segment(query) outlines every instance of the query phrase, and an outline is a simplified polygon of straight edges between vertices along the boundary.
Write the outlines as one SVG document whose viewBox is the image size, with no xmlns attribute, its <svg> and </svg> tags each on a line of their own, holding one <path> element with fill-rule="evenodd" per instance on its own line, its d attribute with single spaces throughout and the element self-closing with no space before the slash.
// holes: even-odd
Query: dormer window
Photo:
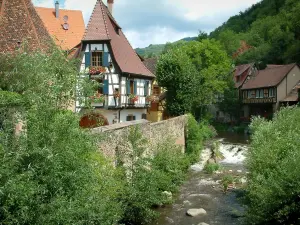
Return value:
<svg viewBox="0 0 300 225">
<path fill-rule="evenodd" d="M 103 52 L 101 51 L 93 51 L 92 54 L 92 66 L 96 66 L 95 67 L 99 66 L 103 66 Z"/>
</svg>

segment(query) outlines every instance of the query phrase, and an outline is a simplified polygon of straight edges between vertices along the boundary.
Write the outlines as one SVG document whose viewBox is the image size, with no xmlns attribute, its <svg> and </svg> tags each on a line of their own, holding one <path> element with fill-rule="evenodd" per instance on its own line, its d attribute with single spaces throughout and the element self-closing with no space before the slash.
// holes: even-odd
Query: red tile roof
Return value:
<svg viewBox="0 0 300 225">
<path fill-rule="evenodd" d="M 158 60 L 157 58 L 147 58 L 146 60 L 145 58 L 143 62 L 144 64 L 148 69 L 149 70 L 154 74 L 156 74 L 156 67 Z"/>
<path fill-rule="evenodd" d="M 13 52 L 19 47 L 21 43 L 27 42 L 27 48 L 30 50 L 43 49 L 47 48 L 47 44 L 51 42 L 51 38 L 47 30 L 32 4 L 31 0 L 0 0 L 0 40 L 0 52 Z"/>
<path fill-rule="evenodd" d="M 56 18 L 55 13 L 55 8 L 48 8 L 36 7 L 36 10 L 44 23 L 48 31 L 55 41 L 56 45 L 60 46 L 64 50 L 70 50 L 76 46 L 80 43 L 83 37 L 85 30 L 85 26 L 83 16 L 81 11 L 77 10 L 69 10 L 59 9 L 59 18 Z M 63 29 L 64 20 L 64 16 L 68 17 L 67 23 L 70 25 L 68 30 Z"/>
<path fill-rule="evenodd" d="M 120 69 L 124 73 L 142 75 L 150 77 L 155 77 L 145 66 L 132 47 L 125 36 L 120 27 L 115 20 L 101 0 L 97 0 L 96 4 L 93 11 L 84 36 L 83 41 L 110 41 L 112 53 Z"/>
<path fill-rule="evenodd" d="M 244 72 L 252 66 L 253 66 L 254 63 L 250 63 L 252 64 L 245 64 L 237 66 L 236 66 L 234 75 L 235 77 L 238 76 L 242 75 Z"/>
<path fill-rule="evenodd" d="M 259 71 L 248 80 L 246 80 L 242 87 L 242 89 L 252 89 L 266 87 L 273 87 L 278 85 L 288 74 L 296 65 L 294 62 L 293 64 L 278 66 L 273 67 L 264 69 Z"/>
</svg>

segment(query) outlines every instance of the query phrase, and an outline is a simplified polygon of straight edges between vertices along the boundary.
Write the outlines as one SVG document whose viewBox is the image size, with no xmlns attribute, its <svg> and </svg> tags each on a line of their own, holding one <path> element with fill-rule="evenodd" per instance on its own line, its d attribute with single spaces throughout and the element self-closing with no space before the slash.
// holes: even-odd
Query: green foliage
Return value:
<svg viewBox="0 0 300 225">
<path fill-rule="evenodd" d="M 210 126 L 206 123 L 201 121 L 200 125 L 190 113 L 188 116 L 187 128 L 186 145 L 186 153 L 189 157 L 192 164 L 198 161 L 199 159 L 200 154 L 203 147 L 203 142 L 215 136 L 216 135 L 216 131 Z"/>
<path fill-rule="evenodd" d="M 159 56 L 162 52 L 164 48 L 165 45 L 164 44 L 160 44 L 154 45 L 156 44 L 152 44 L 147 47 L 143 48 L 139 48 L 135 49 L 136 52 L 143 57 L 148 58 L 155 57 Z"/>
<path fill-rule="evenodd" d="M 299 202 L 300 188 L 300 154 L 299 150 L 300 146 L 300 123 L 299 119 L 300 115 L 300 108 L 285 108 L 277 113 L 272 121 L 267 121 L 261 118 L 255 118 L 250 126 L 253 133 L 251 146 L 251 150 L 248 155 L 247 166 L 249 171 L 247 191 L 248 203 L 247 221 L 251 224 L 299 224 L 299 213 L 300 207 Z"/>
<path fill-rule="evenodd" d="M 139 127 L 135 127 L 130 130 L 130 134 L 128 136 L 128 140 L 133 151 L 129 156 L 129 162 L 125 163 L 123 168 L 125 168 L 124 174 L 127 174 L 127 181 L 124 187 L 124 191 L 122 195 L 122 199 L 124 211 L 124 215 L 121 222 L 127 224 L 148 224 L 155 219 L 158 215 L 154 210 L 154 206 L 157 206 L 170 203 L 172 202 L 172 197 L 166 195 L 164 192 L 176 192 L 178 187 L 184 179 L 190 162 L 175 144 L 172 140 L 159 144 L 153 156 L 146 152 L 145 141 L 141 134 Z"/>
<path fill-rule="evenodd" d="M 77 71 L 76 64 L 67 60 L 59 50 L 54 49 L 50 54 L 38 52 L 28 54 L 23 52 L 16 55 L 1 55 L 1 78 L 0 85 L 2 89 L 22 94 L 22 99 L 27 99 L 28 106 L 19 112 L 24 123 L 23 130 L 18 136 L 13 133 L 14 126 L 4 126 L 0 134 L 0 224 L 102 224 L 110 225 L 118 222 L 122 214 L 121 204 L 116 200 L 121 187 L 118 180 L 114 179 L 115 171 L 98 151 L 97 138 L 81 129 L 79 125 L 79 118 L 71 112 L 63 110 L 72 100 Z M 2 119 L 15 121 L 15 116 L 4 114 Z M 14 99 L 19 94 L 12 94 Z"/>
<path fill-rule="evenodd" d="M 230 184 L 233 184 L 235 182 L 235 178 L 231 175 L 227 175 L 223 177 L 221 183 L 223 186 L 223 191 L 226 193 Z"/>
<path fill-rule="evenodd" d="M 210 38 L 215 38 L 221 42 L 230 56 L 239 48 L 239 43 L 241 40 L 246 41 L 249 45 L 255 47 L 240 56 L 237 60 L 237 64 L 263 61 L 261 62 L 272 64 L 276 64 L 300 62 L 300 56 L 299 51 L 300 47 L 299 18 L 300 2 L 297 0 L 263 0 L 240 14 L 232 17 L 225 23 L 210 34 Z"/>
<path fill-rule="evenodd" d="M 11 106 L 11 107 L 24 105 L 25 103 L 21 95 L 18 94 L 14 92 L 2 91 L 0 91 L 0 107 L 7 107 Z"/>
<path fill-rule="evenodd" d="M 166 103 L 166 109 L 170 115 L 174 116 L 184 114 L 193 111 L 195 113 L 202 107 L 206 106 L 215 102 L 215 95 L 223 92 L 227 85 L 228 79 L 231 79 L 230 66 L 230 61 L 219 43 L 213 40 L 204 40 L 201 42 L 193 41 L 185 43 L 181 43 L 172 47 L 164 54 L 160 58 L 157 65 L 157 78 L 159 85 L 167 90 Z"/>
<path fill-rule="evenodd" d="M 220 169 L 220 165 L 217 163 L 210 163 L 206 164 L 204 169 L 207 173 L 212 174 L 216 171 L 218 171 Z"/>
</svg>

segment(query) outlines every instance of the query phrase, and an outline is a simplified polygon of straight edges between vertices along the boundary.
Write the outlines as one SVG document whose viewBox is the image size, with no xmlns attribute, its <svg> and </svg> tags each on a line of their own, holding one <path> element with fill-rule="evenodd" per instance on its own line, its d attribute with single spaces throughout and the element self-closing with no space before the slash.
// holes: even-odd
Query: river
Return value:
<svg viewBox="0 0 300 225">
<path fill-rule="evenodd" d="M 228 134 L 220 134 L 216 141 L 220 142 L 220 151 L 224 157 L 220 162 L 222 168 L 220 172 L 213 174 L 208 174 L 203 171 L 204 163 L 209 159 L 210 151 L 208 148 L 203 151 L 202 156 L 202 160 L 198 163 L 192 166 L 187 180 L 182 186 L 174 204 L 159 209 L 161 216 L 155 225 L 207 225 L 238 225 L 242 223 L 244 209 L 240 203 L 239 196 L 241 192 L 240 189 L 246 181 L 246 173 L 243 163 L 245 159 L 245 154 L 247 150 L 248 138 L 247 136 L 230 133 Z M 234 177 L 236 182 L 233 188 L 224 193 L 224 189 L 221 181 L 224 176 Z M 193 217 L 185 215 L 189 209 L 198 209 L 203 208 L 207 213 Z"/>
</svg>

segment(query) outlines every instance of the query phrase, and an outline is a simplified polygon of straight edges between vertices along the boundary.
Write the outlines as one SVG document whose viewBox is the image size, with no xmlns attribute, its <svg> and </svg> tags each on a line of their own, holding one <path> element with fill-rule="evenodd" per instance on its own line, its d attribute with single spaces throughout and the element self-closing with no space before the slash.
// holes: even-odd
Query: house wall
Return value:
<svg viewBox="0 0 300 225">
<path fill-rule="evenodd" d="M 92 106 L 97 108 L 97 110 L 102 112 L 101 114 L 108 119 L 109 124 L 113 124 L 113 120 L 120 119 L 121 123 L 122 122 L 126 121 L 126 117 L 129 115 L 135 116 L 137 120 L 142 118 L 142 115 L 147 113 L 146 110 L 146 96 L 151 94 L 152 86 L 152 82 L 151 78 L 145 78 L 145 79 L 134 77 L 134 75 L 126 74 L 126 75 L 118 73 L 112 60 L 109 51 L 108 45 L 104 43 L 100 43 L 98 44 L 86 44 L 81 55 L 82 59 L 81 61 L 80 74 L 81 79 L 89 77 L 88 73 L 88 69 L 85 64 L 85 53 L 92 51 L 96 49 L 108 53 L 108 62 L 112 62 L 112 68 L 105 67 L 106 70 L 103 77 L 103 75 L 92 75 L 91 74 L 92 78 L 102 77 L 103 79 L 108 81 L 108 92 L 105 96 L 105 103 L 92 103 Z M 138 96 L 138 100 L 135 104 L 131 109 L 127 109 L 129 101 L 128 97 L 127 88 L 127 83 L 128 79 L 133 80 L 136 85 L 136 95 Z M 115 99 L 113 95 L 116 89 L 118 89 L 121 95 L 120 99 Z M 76 106 L 76 111 L 80 112 L 82 107 L 80 104 L 79 100 L 77 97 Z M 149 89 L 147 94 L 145 92 L 145 85 L 148 80 L 149 84 Z M 114 107 L 119 108 L 127 108 L 122 110 L 118 109 L 113 109 Z M 120 112 L 120 118 L 119 117 L 119 110 Z"/>
<path fill-rule="evenodd" d="M 149 151 L 150 154 L 157 149 L 157 145 L 162 144 L 168 140 L 172 142 L 181 147 L 183 153 L 185 150 L 185 130 L 187 121 L 186 116 L 182 116 L 174 118 L 155 123 L 151 123 L 145 120 L 137 121 L 134 122 L 132 121 L 121 124 L 102 127 L 96 128 L 92 130 L 93 133 L 97 133 L 103 136 L 99 144 L 99 150 L 104 153 L 105 156 L 115 162 L 117 153 L 121 152 L 129 154 L 132 150 L 131 146 L 128 142 L 128 137 L 129 131 L 132 127 L 139 126 L 143 136 L 146 139 L 145 146 Z"/>
<path fill-rule="evenodd" d="M 291 92 L 295 85 L 299 82 L 300 78 L 300 70 L 298 66 L 295 66 L 285 78 L 277 87 L 277 97 L 276 110 L 280 109 L 279 108 L 280 101 L 284 100 L 289 93 Z"/>
</svg>

